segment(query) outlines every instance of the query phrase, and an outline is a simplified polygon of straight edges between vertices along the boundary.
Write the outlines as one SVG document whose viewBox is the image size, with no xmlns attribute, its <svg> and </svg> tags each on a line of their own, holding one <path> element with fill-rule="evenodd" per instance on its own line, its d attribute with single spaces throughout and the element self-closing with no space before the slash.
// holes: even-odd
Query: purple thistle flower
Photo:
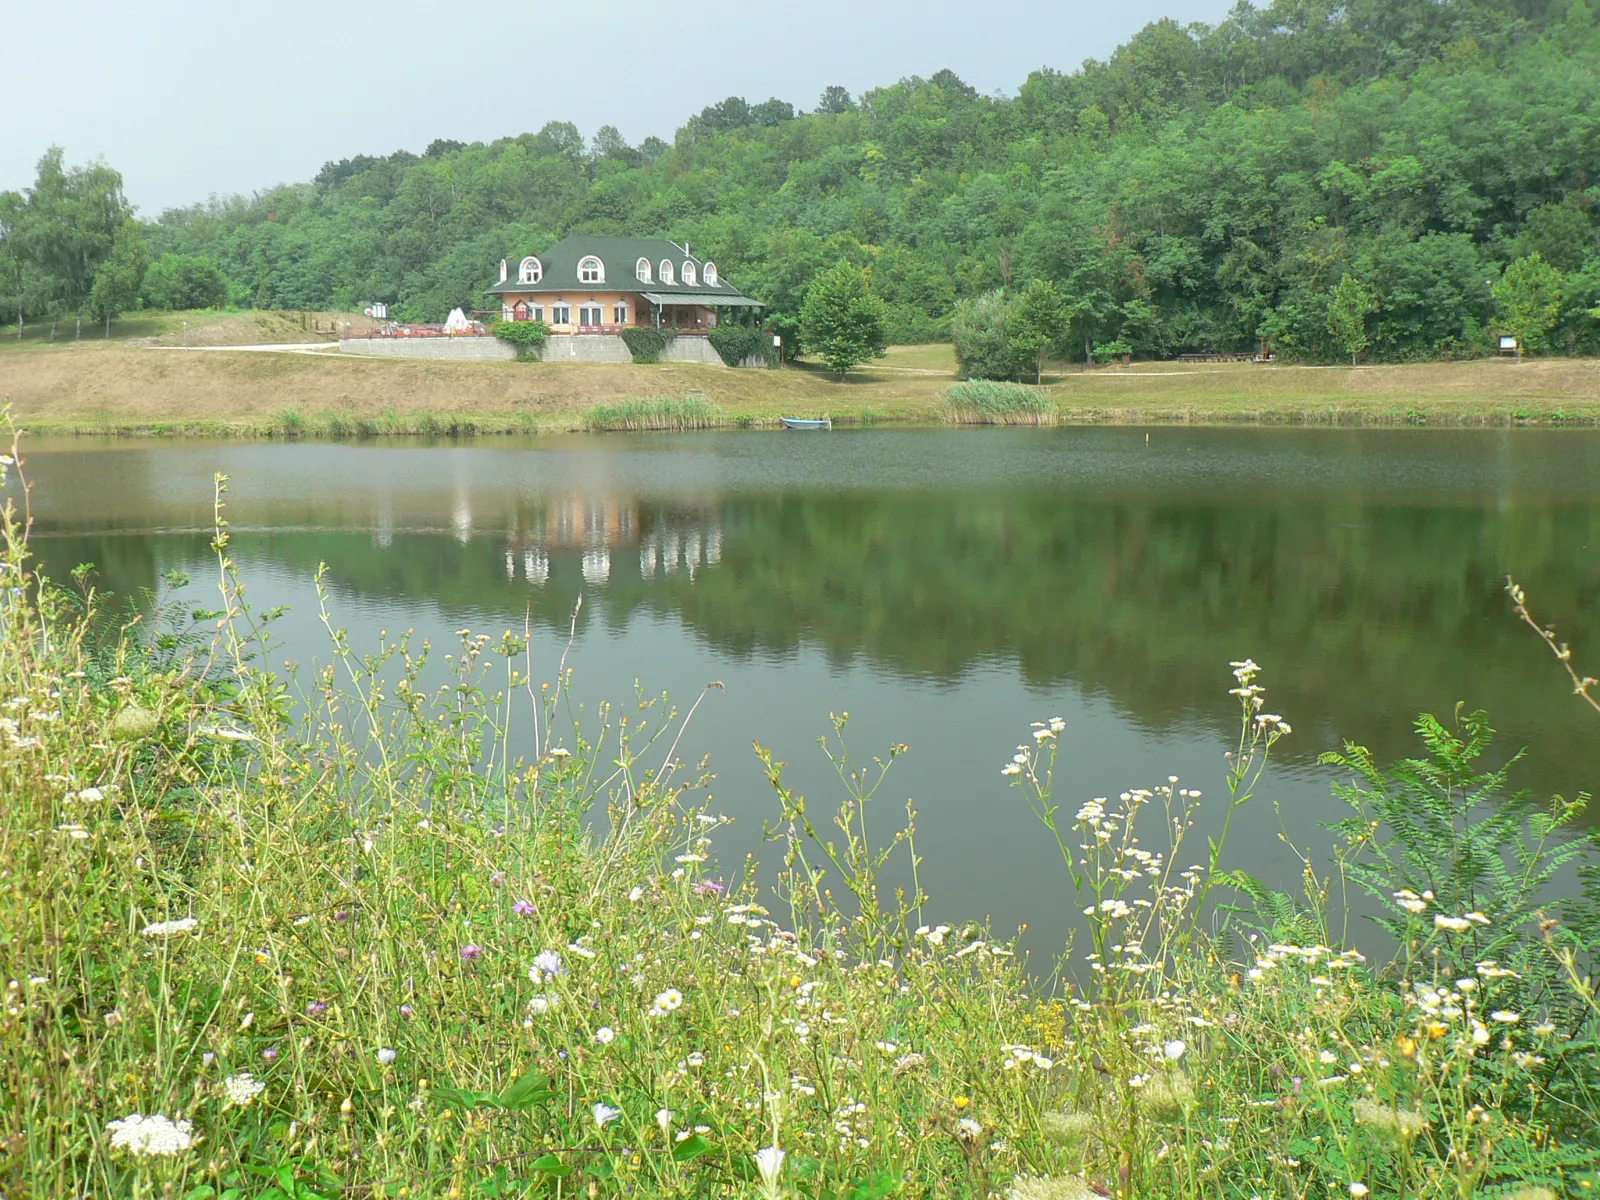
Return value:
<svg viewBox="0 0 1600 1200">
<path fill-rule="evenodd" d="M 317 1001 L 313 1001 L 305 1006 L 305 1014 L 312 1017 L 318 1017 L 326 1013 L 328 1006 L 325 1002 Z"/>
<path fill-rule="evenodd" d="M 505 882 L 506 876 L 504 871 L 497 871 L 490 876 L 490 883 L 495 886 L 502 886 Z"/>
<path fill-rule="evenodd" d="M 352 913 L 347 909 L 339 909 L 334 914 L 334 920 L 341 923 L 346 922 L 350 919 Z"/>
<path fill-rule="evenodd" d="M 414 1010 L 412 1006 L 408 1004 L 402 1004 L 399 1011 L 402 1017 L 409 1020 L 414 1016 Z"/>
<path fill-rule="evenodd" d="M 477 960 L 483 953 L 483 948 L 476 944 L 469 943 L 460 950 L 460 957 L 464 960 L 469 962 Z"/>
<path fill-rule="evenodd" d="M 520 899 L 513 905 L 512 910 L 516 915 L 523 916 L 533 916 L 536 912 L 536 908 L 532 903 L 524 899 Z"/>
<path fill-rule="evenodd" d="M 270 1047 L 262 1051 L 263 1060 L 270 1062 L 276 1059 L 279 1055 L 279 1049 Z"/>
<path fill-rule="evenodd" d="M 704 881 L 696 885 L 695 890 L 696 894 L 703 895 L 715 895 L 723 893 L 726 889 L 723 883 L 712 881 Z"/>
</svg>

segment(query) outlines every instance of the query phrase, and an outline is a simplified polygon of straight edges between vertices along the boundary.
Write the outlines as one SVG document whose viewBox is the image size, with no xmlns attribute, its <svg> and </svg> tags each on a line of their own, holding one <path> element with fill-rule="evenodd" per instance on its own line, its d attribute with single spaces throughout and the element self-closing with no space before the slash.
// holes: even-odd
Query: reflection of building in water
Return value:
<svg viewBox="0 0 1600 1200">
<path fill-rule="evenodd" d="M 691 579 L 702 566 L 716 563 L 721 557 L 722 533 L 718 508 L 700 512 L 646 511 L 635 501 L 608 497 L 568 497 L 516 515 L 505 549 L 506 578 L 516 579 L 520 557 L 521 575 L 531 584 L 542 587 L 550 578 L 552 556 L 563 550 L 579 550 L 577 565 L 587 586 L 595 587 L 610 582 L 615 566 L 612 549 L 637 543 L 640 578 L 647 580 L 685 568 Z"/>
</svg>

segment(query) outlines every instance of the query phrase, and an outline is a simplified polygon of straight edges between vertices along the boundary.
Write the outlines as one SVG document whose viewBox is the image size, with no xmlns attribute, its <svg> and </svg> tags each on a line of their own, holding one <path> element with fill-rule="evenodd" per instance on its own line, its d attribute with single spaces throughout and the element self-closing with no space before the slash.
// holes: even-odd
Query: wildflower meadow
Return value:
<svg viewBox="0 0 1600 1200">
<path fill-rule="evenodd" d="M 1600 1006 L 1587 974 L 1600 933 L 1596 846 L 1577 801 L 1511 794 L 1480 713 L 1418 721 L 1419 758 L 1386 766 L 1352 745 L 1333 756 L 1347 812 L 1332 861 L 1307 860 L 1297 894 L 1274 892 L 1229 862 L 1226 827 L 1270 809 L 1261 774 L 1291 722 L 1269 711 L 1259 666 L 1241 659 L 1221 679 L 1240 706 L 1225 795 L 1202 795 L 1160 772 L 1116 797 L 1073 796 L 1058 758 L 1063 724 L 1045 715 L 997 767 L 1061 849 L 1060 876 L 1039 882 L 1038 903 L 1082 913 L 1079 938 L 1023 956 L 1013 931 L 926 921 L 922 892 L 879 883 L 889 864 L 917 864 L 914 811 L 883 841 L 869 839 L 899 747 L 858 763 L 841 716 L 827 745 L 839 766 L 840 798 L 826 810 L 791 790 L 770 753 L 769 884 L 715 854 L 725 819 L 707 800 L 705 765 L 681 762 L 677 741 L 692 715 L 651 696 L 578 719 L 567 692 L 569 664 L 534 662 L 525 635 L 463 632 L 443 651 L 401 636 L 353 648 L 328 609 L 329 660 L 298 685 L 263 668 L 271 615 L 252 612 L 231 561 L 224 481 L 218 480 L 216 609 L 175 624 L 110 622 L 87 579 L 50 582 L 31 573 L 26 489 L 13 452 L 0 579 L 0 937 L 6 999 L 0 1030 L 0 1193 L 23 1198 L 641 1197 L 1290 1198 L 1589 1196 L 1600 1164 Z M 1225 811 L 1224 832 L 1202 846 L 1188 834 L 1202 805 Z M 446 687 L 421 683 L 429 660 L 449 666 Z M 1355 897 L 1381 913 L 1378 923 L 1350 919 Z"/>
</svg>

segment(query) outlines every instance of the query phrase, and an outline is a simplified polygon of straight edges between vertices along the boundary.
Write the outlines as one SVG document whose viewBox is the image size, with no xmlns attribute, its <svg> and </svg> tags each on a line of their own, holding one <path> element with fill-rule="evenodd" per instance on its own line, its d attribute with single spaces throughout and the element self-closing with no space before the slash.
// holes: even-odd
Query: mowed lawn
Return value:
<svg viewBox="0 0 1600 1200">
<path fill-rule="evenodd" d="M 773 423 L 779 415 L 830 416 L 839 421 L 929 423 L 943 421 L 943 390 L 957 378 L 957 363 L 950 345 L 898 346 L 841 380 L 817 364 L 803 362 L 764 372 L 690 364 L 602 364 L 385 360 L 337 354 L 332 331 L 365 318 L 338 313 L 137 314 L 118 323 L 110 339 L 87 327 L 79 340 L 66 322 L 53 342 L 46 325 L 29 326 L 25 340 L 0 334 L 0 396 L 8 397 L 18 423 L 35 431 L 142 431 L 258 435 L 295 427 L 309 431 L 357 428 L 397 432 L 444 427 L 482 432 L 580 428 L 590 406 L 659 395 L 704 397 L 730 423 Z M 1152 423 L 1224 421 L 1463 424 L 1600 420 L 1600 361 L 1552 358 L 1348 367 L 1239 364 L 1135 363 L 1124 368 L 1049 364 L 1044 385 L 1066 421 Z M 328 342 L 328 353 L 229 352 L 216 346 Z"/>
</svg>

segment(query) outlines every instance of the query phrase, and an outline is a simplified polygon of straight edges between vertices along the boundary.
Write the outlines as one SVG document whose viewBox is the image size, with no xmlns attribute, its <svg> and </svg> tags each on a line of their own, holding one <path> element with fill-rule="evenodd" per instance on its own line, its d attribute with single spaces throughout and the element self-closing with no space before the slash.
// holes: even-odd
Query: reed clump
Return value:
<svg viewBox="0 0 1600 1200">
<path fill-rule="evenodd" d="M 717 406 L 702 394 L 686 393 L 681 395 L 663 395 L 625 398 L 619 401 L 597 404 L 586 411 L 583 418 L 584 428 L 593 431 L 690 431 L 714 428 L 724 423 L 723 415 Z"/>
<path fill-rule="evenodd" d="M 1255 1195 L 1469 1197 L 1586 1195 L 1598 1160 L 1594 1013 L 1581 917 L 1528 919 L 1519 888 L 1558 866 L 1560 813 L 1435 822 L 1466 791 L 1477 742 L 1427 729 L 1428 769 L 1350 771 L 1360 837 L 1340 849 L 1345 877 L 1382 888 L 1402 953 L 1380 969 L 1335 939 L 1320 877 L 1293 900 L 1225 871 L 1226 823 L 1252 803 L 1272 748 L 1290 726 L 1266 709 L 1255 664 L 1235 664 L 1241 723 L 1223 793 L 1224 833 L 1203 850 L 1183 844 L 1202 797 L 1174 779 L 1092 801 L 1056 797 L 1061 720 L 1037 722 L 1002 771 L 1063 851 L 1060 884 L 1041 881 L 1040 904 L 1070 904 L 1085 915 L 1056 986 L 1028 975 L 1017 943 L 974 922 L 938 924 L 921 890 L 883 887 L 885 865 L 917 862 L 915 808 L 885 843 L 867 838 L 902 745 L 863 765 L 849 755 L 844 717 L 827 738 L 842 797 L 827 825 L 759 747 L 773 793 L 775 884 L 717 862 L 714 841 L 728 819 L 676 750 L 687 720 L 659 698 L 574 719 L 563 661 L 540 663 L 521 634 L 458 633 L 444 662 L 405 636 L 359 653 L 337 628 L 319 577 L 329 661 L 291 707 L 285 684 L 260 668 L 260 624 L 236 578 L 218 480 L 216 611 L 156 638 L 93 638 L 94 592 L 70 597 L 32 573 L 19 491 L 0 520 L 0 962 L 7 1001 L 0 1015 L 0 1191 L 26 1197 L 524 1196 L 1122 1198 Z M 1451 877 L 1438 869 L 1456 843 L 1523 855 L 1516 873 Z M 1428 814 L 1421 887 L 1402 835 L 1383 833 L 1370 805 Z"/>
<path fill-rule="evenodd" d="M 957 424 L 988 425 L 1054 425 L 1059 417 L 1059 409 L 1046 390 L 1039 387 L 1009 382 L 986 380 L 968 380 L 951 385 L 943 392 L 943 410 L 947 421 Z"/>
</svg>

